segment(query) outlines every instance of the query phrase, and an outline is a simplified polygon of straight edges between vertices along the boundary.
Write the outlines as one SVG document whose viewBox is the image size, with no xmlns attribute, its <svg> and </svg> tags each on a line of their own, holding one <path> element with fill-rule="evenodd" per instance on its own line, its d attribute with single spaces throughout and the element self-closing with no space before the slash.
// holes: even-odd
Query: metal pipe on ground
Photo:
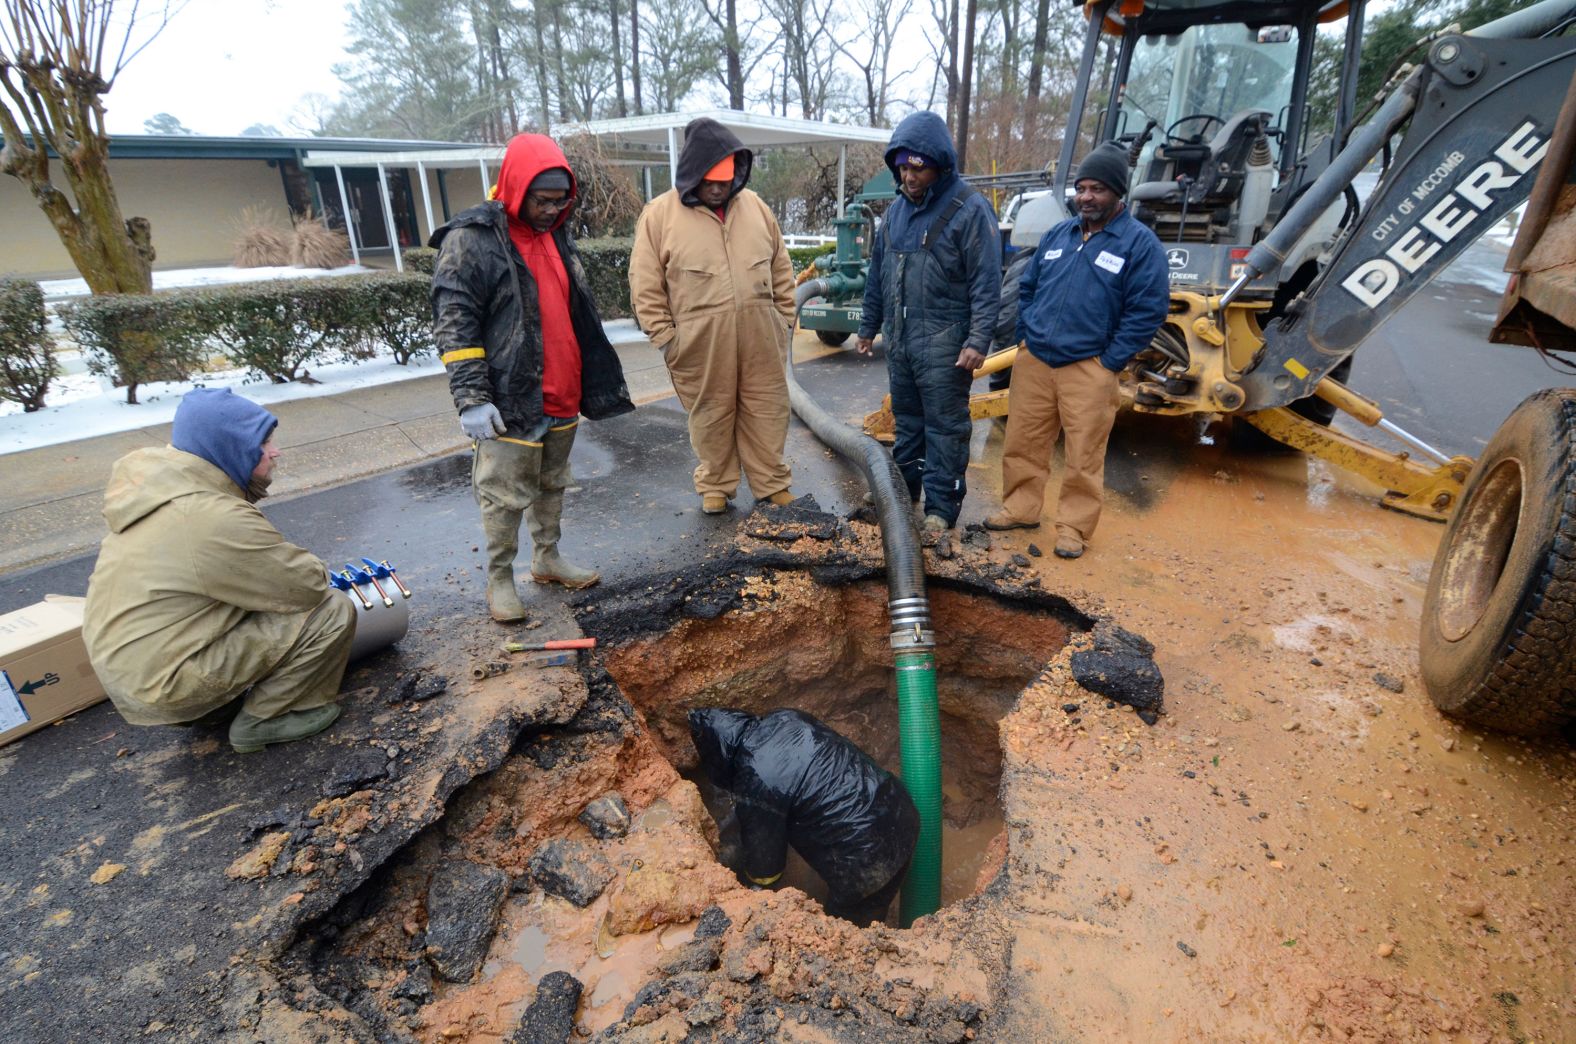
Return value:
<svg viewBox="0 0 1576 1044">
<path fill-rule="evenodd" d="M 791 408 L 819 439 L 861 470 L 874 497 L 886 563 L 889 594 L 890 642 L 895 653 L 903 782 L 920 814 L 920 833 L 902 890 L 901 919 L 904 927 L 939 908 L 942 840 L 939 704 L 937 699 L 934 639 L 925 587 L 922 553 L 906 485 L 890 453 L 876 440 L 831 416 L 797 383 L 792 364 L 792 337 L 790 332 L 785 360 Z M 830 281 L 817 277 L 802 284 L 795 291 L 796 319 L 807 300 L 830 293 Z"/>
</svg>

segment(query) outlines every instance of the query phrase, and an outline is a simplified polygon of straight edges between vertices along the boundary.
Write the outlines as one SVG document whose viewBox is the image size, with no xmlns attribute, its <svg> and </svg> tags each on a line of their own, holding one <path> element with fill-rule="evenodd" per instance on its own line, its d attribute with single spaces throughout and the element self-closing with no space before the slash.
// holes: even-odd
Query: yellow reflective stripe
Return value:
<svg viewBox="0 0 1576 1044">
<path fill-rule="evenodd" d="M 575 419 L 567 424 L 552 427 L 548 430 L 557 431 L 570 430 L 578 426 L 578 418 Z"/>
<path fill-rule="evenodd" d="M 500 436 L 497 441 L 537 448 L 541 448 L 544 443 L 538 442 L 534 442 L 516 438 L 512 438 Z"/>
<path fill-rule="evenodd" d="M 1287 360 L 1283 363 L 1284 368 L 1299 379 L 1304 379 L 1309 375 L 1310 371 L 1296 359 L 1292 358 Z"/>
<path fill-rule="evenodd" d="M 780 872 L 767 878 L 756 878 L 751 875 L 750 879 L 753 883 L 762 886 L 767 886 L 773 884 L 781 878 L 782 873 Z"/>
<path fill-rule="evenodd" d="M 481 347 L 469 347 L 450 351 L 443 353 L 440 358 L 443 365 L 447 365 L 451 363 L 473 359 L 484 359 L 486 355 L 485 349 Z"/>
</svg>

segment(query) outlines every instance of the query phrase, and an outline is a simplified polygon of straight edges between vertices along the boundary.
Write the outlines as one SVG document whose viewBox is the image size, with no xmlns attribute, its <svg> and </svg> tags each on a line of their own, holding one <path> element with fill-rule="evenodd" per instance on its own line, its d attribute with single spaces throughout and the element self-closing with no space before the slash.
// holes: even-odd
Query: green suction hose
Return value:
<svg viewBox="0 0 1576 1044">
<path fill-rule="evenodd" d="M 902 779 L 920 817 L 920 833 L 902 889 L 901 916 L 903 927 L 939 908 L 942 841 L 941 822 L 942 805 L 939 724 L 934 647 L 922 554 L 906 486 L 889 452 L 874 439 L 831 416 L 803 390 L 793 374 L 791 337 L 787 347 L 787 378 L 793 411 L 821 440 L 861 469 L 872 490 L 885 553 L 889 597 L 890 643 L 895 656 L 901 745 Z M 796 304 L 800 310 L 808 299 L 829 292 L 832 284 L 825 278 L 808 280 L 796 290 Z"/>
<path fill-rule="evenodd" d="M 933 912 L 940 906 L 941 815 L 942 801 L 940 770 L 940 731 L 934 654 L 929 650 L 897 652 L 895 661 L 903 782 L 919 812 L 920 832 L 901 894 L 901 925 L 906 928 L 917 918 Z"/>
</svg>

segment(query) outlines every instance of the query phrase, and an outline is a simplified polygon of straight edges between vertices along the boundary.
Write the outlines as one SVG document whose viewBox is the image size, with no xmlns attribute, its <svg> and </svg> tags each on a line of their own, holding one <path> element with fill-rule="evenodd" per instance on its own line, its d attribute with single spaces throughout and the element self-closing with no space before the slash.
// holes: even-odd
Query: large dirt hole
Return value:
<svg viewBox="0 0 1576 1044">
<path fill-rule="evenodd" d="M 584 988 L 571 1012 L 578 1036 L 612 1040 L 664 1011 L 700 1040 L 768 1040 L 779 1022 L 818 1027 L 823 1039 L 844 1039 L 840 1017 L 891 1030 L 870 1040 L 909 1039 L 920 993 L 873 980 L 853 956 L 868 944 L 851 924 L 829 921 L 800 897 L 745 892 L 714 857 L 721 803 L 690 785 L 697 769 L 684 715 L 696 706 L 731 706 L 756 712 L 793 706 L 818 716 L 897 772 L 900 758 L 884 581 L 841 572 L 823 583 L 800 569 L 741 568 L 723 561 L 703 573 L 586 599 L 580 610 L 584 631 L 599 638 L 602 672 L 589 662 L 565 692 L 584 680 L 588 696 L 570 721 L 523 731 L 502 763 L 455 792 L 443 814 L 301 937 L 283 963 L 364 1022 L 374 1038 L 402 1041 L 533 1039 L 521 1026 L 549 974 L 564 973 Z M 1088 618 L 1050 594 L 1004 597 L 981 582 L 929 588 L 937 645 L 945 814 L 943 902 L 954 905 L 986 883 L 1004 850 L 998 792 L 1001 770 L 997 723 Z M 960 994 L 925 1016 L 940 1027 L 980 1019 L 986 974 L 965 950 L 943 949 L 968 968 L 936 988 Z M 614 791 L 627 804 L 628 828 L 612 835 L 592 832 L 582 813 Z M 883 959 L 928 962 L 934 947 L 909 933 L 890 932 Z M 802 863 L 785 882 L 818 899 L 823 885 Z M 550 881 L 536 864 L 549 851 L 563 857 Z M 524 668 L 477 684 L 517 685 Z M 914 953 L 901 956 L 898 936 L 914 939 Z M 702 933 L 702 919 L 734 928 Z"/>
<path fill-rule="evenodd" d="M 641 712 L 659 751 L 699 789 L 715 820 L 724 822 L 732 796 L 710 786 L 698 768 L 685 717 L 695 707 L 730 707 L 758 714 L 786 706 L 812 714 L 852 741 L 888 770 L 901 777 L 898 709 L 886 609 L 888 589 L 875 579 L 827 587 L 800 573 L 780 573 L 770 578 L 770 597 L 754 600 L 747 579 L 742 609 L 713 619 L 685 619 L 666 633 L 623 645 L 607 653 L 606 666 L 626 697 Z M 929 591 L 937 648 L 943 790 L 943 905 L 973 894 L 989 846 L 1004 828 L 997 793 L 1002 769 L 997 726 L 1024 687 L 1069 640 L 1069 624 L 1061 615 L 1013 605 L 983 593 L 941 588 Z M 824 901 L 827 892 L 819 877 L 792 853 L 782 881 Z"/>
</svg>

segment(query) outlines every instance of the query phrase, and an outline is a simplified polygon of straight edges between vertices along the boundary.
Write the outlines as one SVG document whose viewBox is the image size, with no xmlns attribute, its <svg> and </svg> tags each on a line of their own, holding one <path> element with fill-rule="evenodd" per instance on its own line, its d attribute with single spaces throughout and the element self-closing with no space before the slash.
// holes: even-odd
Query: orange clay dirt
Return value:
<svg viewBox="0 0 1576 1044">
<path fill-rule="evenodd" d="M 826 587 L 802 571 L 746 566 L 735 609 L 600 649 L 601 661 L 636 711 L 616 740 L 598 732 L 528 738 L 505 766 L 467 789 L 389 874 L 381 907 L 343 932 L 340 949 L 390 971 L 363 984 L 390 1015 L 388 1033 L 427 1041 L 508 1039 L 545 973 L 566 970 L 583 983 L 577 1033 L 606 1040 L 1544 1040 L 1571 1039 L 1576 1021 L 1571 826 L 1576 763 L 1568 742 L 1525 743 L 1461 726 L 1435 713 L 1416 675 L 1417 614 L 1440 527 L 1377 508 L 1374 493 L 1298 455 L 1244 456 L 1199 444 L 1181 467 L 1155 468 L 1143 503 L 1113 496 L 1089 553 L 1074 562 L 1031 553 L 1054 542 L 1050 526 L 927 547 L 937 631 L 950 858 L 944 909 L 907 930 L 856 927 L 824 916 L 805 890 L 747 891 L 712 857 L 718 831 L 693 783 L 683 711 L 694 705 L 803 706 L 896 766 L 881 576 Z M 396 1009 L 390 997 L 424 921 L 424 880 L 442 859 L 469 858 L 520 875 L 533 850 L 553 836 L 592 847 L 614 870 L 607 888 L 584 908 L 516 883 L 481 971 L 470 984 L 435 983 L 431 1001 Z M 1153 728 L 1072 682 L 1067 655 L 1089 641 L 1077 614 L 1106 618 L 1153 641 L 1165 684 L 1165 712 Z M 737 541 L 802 563 L 879 564 L 876 530 L 854 521 L 833 541 Z M 626 837 L 597 842 L 575 816 L 606 790 L 619 790 L 635 820 Z M 727 928 L 699 939 L 697 920 L 715 903 Z M 1070 602 L 1063 614 L 1024 608 L 1024 596 Z M 998 478 L 982 466 L 973 477 L 976 490 Z"/>
</svg>

